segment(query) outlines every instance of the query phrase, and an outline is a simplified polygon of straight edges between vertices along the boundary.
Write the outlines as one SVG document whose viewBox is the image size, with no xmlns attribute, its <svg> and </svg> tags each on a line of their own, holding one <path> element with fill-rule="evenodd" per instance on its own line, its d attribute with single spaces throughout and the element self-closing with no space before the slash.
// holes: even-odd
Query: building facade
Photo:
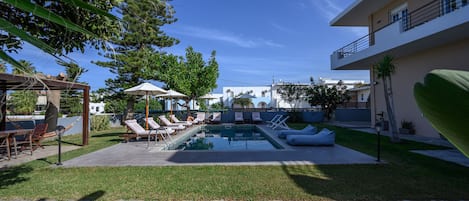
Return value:
<svg viewBox="0 0 469 201">
<path fill-rule="evenodd" d="M 383 86 L 373 70 L 373 65 L 387 55 L 393 56 L 396 68 L 392 78 L 392 86 L 396 118 L 396 122 L 400 128 L 400 122 L 405 120 L 414 122 L 417 135 L 432 137 L 439 137 L 438 133 L 425 118 L 417 106 L 413 94 L 413 87 L 416 82 L 422 82 L 425 75 L 433 69 L 443 69 L 469 70 L 469 63 L 467 57 L 469 50 L 469 9 L 468 0 L 357 0 L 331 21 L 331 26 L 365 26 L 369 28 L 369 34 L 333 52 L 331 56 L 331 70 L 370 70 L 371 95 L 372 126 L 378 114 L 386 111 Z"/>
</svg>

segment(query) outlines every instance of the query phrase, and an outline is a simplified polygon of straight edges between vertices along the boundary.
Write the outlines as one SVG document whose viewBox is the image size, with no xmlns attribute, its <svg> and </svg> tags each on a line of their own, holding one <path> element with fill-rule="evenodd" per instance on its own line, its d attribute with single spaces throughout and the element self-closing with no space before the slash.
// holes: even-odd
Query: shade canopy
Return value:
<svg viewBox="0 0 469 201">
<path fill-rule="evenodd" d="M 207 94 L 206 94 L 202 96 L 199 97 L 199 99 L 216 99 L 219 97 L 215 97 L 213 94 L 209 93 Z"/>
<path fill-rule="evenodd" d="M 149 106 L 149 95 L 154 95 L 163 94 L 167 93 L 167 91 L 154 85 L 150 83 L 143 83 L 139 85 L 125 90 L 124 89 L 124 93 L 130 94 L 133 95 L 145 95 L 146 97 L 145 118 L 146 116 L 146 127 L 145 127 L 148 131 L 148 126 Z"/>
<path fill-rule="evenodd" d="M 243 94 L 235 98 L 245 98 L 250 99 L 251 98 L 255 98 L 257 97 L 249 94 Z"/>
<path fill-rule="evenodd" d="M 159 97 L 163 97 L 178 98 L 182 98 L 187 97 L 187 96 L 181 93 L 174 90 L 171 90 L 171 89 L 167 91 L 168 92 L 164 94 L 160 94 L 156 96 Z"/>
<path fill-rule="evenodd" d="M 143 83 L 139 85 L 128 89 L 124 90 L 124 93 L 132 95 L 153 95 L 166 94 L 167 92 L 167 91 L 150 83 Z"/>
</svg>

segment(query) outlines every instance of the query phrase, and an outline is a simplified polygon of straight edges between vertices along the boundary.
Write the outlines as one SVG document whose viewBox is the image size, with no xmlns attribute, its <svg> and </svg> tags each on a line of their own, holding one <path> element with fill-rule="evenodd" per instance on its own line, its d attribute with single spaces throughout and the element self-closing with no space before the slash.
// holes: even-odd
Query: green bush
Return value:
<svg viewBox="0 0 469 201">
<path fill-rule="evenodd" d="M 91 130 L 94 131 L 100 131 L 110 129 L 110 120 L 108 116 L 98 115 L 95 115 L 91 116 L 91 123 L 90 121 L 91 126 Z"/>
</svg>

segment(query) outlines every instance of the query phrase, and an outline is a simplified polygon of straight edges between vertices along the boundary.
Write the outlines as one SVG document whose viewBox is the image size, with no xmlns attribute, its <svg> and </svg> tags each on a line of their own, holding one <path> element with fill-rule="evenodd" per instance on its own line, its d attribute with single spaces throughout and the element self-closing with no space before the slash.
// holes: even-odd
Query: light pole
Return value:
<svg viewBox="0 0 469 201">
<path fill-rule="evenodd" d="M 375 128 L 377 132 L 377 162 L 381 162 L 380 159 L 381 141 L 380 143 L 380 135 L 381 137 L 380 133 L 382 126 L 382 120 L 381 122 L 375 125 Z"/>
</svg>

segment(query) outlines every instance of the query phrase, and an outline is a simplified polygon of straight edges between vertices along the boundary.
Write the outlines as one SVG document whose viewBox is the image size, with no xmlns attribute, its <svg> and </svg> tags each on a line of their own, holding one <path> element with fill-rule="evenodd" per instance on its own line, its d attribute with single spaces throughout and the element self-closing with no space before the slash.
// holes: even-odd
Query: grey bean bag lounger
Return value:
<svg viewBox="0 0 469 201">
<path fill-rule="evenodd" d="M 311 125 L 309 125 L 304 128 L 300 130 L 282 130 L 278 132 L 278 136 L 280 139 L 284 139 L 289 135 L 311 135 L 316 134 L 317 130 L 317 128 Z"/>
<path fill-rule="evenodd" d="M 319 132 L 319 133 L 312 135 L 288 135 L 286 139 L 287 139 L 287 143 L 291 145 L 303 145 L 324 146 L 331 146 L 335 144 L 335 132 L 324 128 L 324 129 Z"/>
</svg>

